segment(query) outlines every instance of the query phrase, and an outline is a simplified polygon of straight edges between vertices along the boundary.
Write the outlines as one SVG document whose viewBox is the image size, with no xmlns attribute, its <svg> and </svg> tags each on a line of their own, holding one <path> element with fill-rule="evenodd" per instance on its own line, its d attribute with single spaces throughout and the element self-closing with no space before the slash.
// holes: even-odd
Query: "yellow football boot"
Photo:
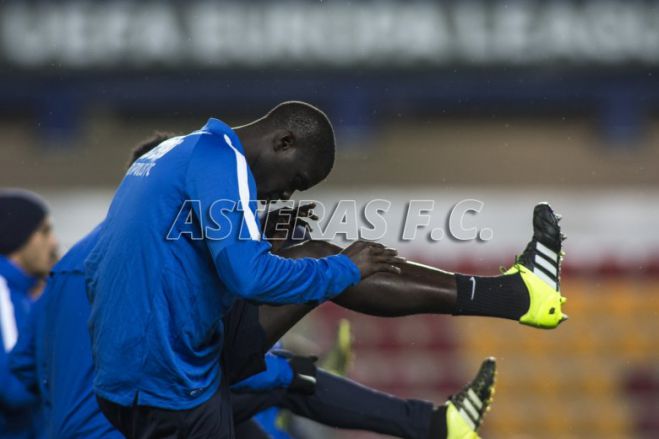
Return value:
<svg viewBox="0 0 659 439">
<path fill-rule="evenodd" d="M 495 391 L 496 371 L 496 360 L 491 357 L 484 360 L 474 380 L 458 393 L 450 397 L 446 407 L 447 439 L 479 439 L 477 431 L 482 423 L 485 413 L 489 411 Z"/>
<path fill-rule="evenodd" d="M 567 299 L 560 294 L 560 276 L 563 257 L 562 242 L 565 238 L 561 231 L 559 223 L 561 217 L 554 213 L 548 203 L 540 203 L 535 206 L 533 217 L 533 237 L 522 254 L 511 268 L 503 273 L 507 275 L 519 273 L 524 282 L 529 294 L 530 303 L 528 311 L 519 319 L 520 323 L 537 328 L 550 329 L 556 328 L 561 322 L 567 320 L 568 316 L 562 312 L 562 306 Z"/>
</svg>

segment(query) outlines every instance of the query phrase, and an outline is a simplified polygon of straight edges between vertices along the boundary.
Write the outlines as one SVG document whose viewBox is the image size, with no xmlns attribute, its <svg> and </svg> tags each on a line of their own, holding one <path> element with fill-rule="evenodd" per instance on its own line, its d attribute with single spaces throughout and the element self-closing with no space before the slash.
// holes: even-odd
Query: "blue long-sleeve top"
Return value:
<svg viewBox="0 0 659 439">
<path fill-rule="evenodd" d="M 38 280 L 26 273 L 4 256 L 0 256 L 0 439 L 29 439 L 39 437 L 43 430 L 43 421 L 38 400 L 33 392 L 27 388 L 10 372 L 8 355 L 14 348 L 19 336 L 26 326 L 33 303 L 29 292 L 35 287 Z"/>
<path fill-rule="evenodd" d="M 118 439 L 123 437 L 107 420 L 101 413 L 92 389 L 93 370 L 90 339 L 86 324 L 90 311 L 83 269 L 83 262 L 96 242 L 102 226 L 98 227 L 71 248 L 53 268 L 42 296 L 35 304 L 27 323 L 10 355 L 11 370 L 24 386 L 35 391 L 42 403 L 46 420 L 46 437 L 54 439 Z"/>
<path fill-rule="evenodd" d="M 220 363 L 223 335 L 221 319 L 237 297 L 263 303 L 281 304 L 326 301 L 360 280 L 359 270 L 345 255 L 337 255 L 322 259 L 286 259 L 270 254 L 270 245 L 261 239 L 255 199 L 256 185 L 237 135 L 226 124 L 211 118 L 202 129 L 185 136 L 170 139 L 142 157 L 131 167 L 117 190 L 109 210 L 103 232 L 84 265 L 92 308 L 89 323 L 95 367 L 94 389 L 99 396 L 125 406 L 134 403 L 170 409 L 188 409 L 207 401 L 218 390 L 221 376 Z"/>
</svg>

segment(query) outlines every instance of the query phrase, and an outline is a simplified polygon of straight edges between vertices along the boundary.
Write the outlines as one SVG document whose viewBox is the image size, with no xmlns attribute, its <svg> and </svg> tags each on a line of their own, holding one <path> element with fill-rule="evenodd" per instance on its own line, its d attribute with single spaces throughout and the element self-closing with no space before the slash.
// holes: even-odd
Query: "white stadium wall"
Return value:
<svg viewBox="0 0 659 439">
<path fill-rule="evenodd" d="M 514 254 L 521 252 L 531 233 L 531 214 L 534 204 L 539 201 L 548 201 L 563 217 L 562 226 L 569 239 L 565 243 L 567 268 L 587 271 L 613 267 L 643 271 L 657 266 L 659 255 L 659 230 L 656 225 L 659 214 L 659 193 L 640 188 L 599 191 L 575 191 L 563 190 L 521 191 L 474 188 L 439 191 L 426 187 L 411 187 L 404 190 L 381 187 L 374 188 L 355 190 L 314 191 L 298 199 L 318 200 L 324 207 L 316 209 L 322 219 L 312 236 L 340 243 L 358 236 L 371 239 L 377 238 L 385 244 L 398 248 L 402 255 L 450 268 L 473 267 L 490 270 L 510 263 Z M 64 250 L 68 248 L 104 217 L 112 195 L 110 190 L 65 190 L 43 194 L 52 206 L 57 230 Z M 376 208 L 386 207 L 390 203 L 387 213 L 374 217 Z M 363 219 L 365 207 L 369 212 L 370 223 Z M 483 239 L 470 239 L 477 233 Z M 480 212 L 466 212 L 480 207 Z"/>
</svg>

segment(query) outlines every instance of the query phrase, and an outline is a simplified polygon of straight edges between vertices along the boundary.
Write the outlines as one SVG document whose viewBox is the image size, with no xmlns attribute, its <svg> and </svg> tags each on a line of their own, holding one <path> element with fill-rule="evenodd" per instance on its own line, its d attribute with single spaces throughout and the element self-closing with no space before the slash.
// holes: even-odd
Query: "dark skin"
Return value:
<svg viewBox="0 0 659 439">
<path fill-rule="evenodd" d="M 387 317 L 427 313 L 450 314 L 455 307 L 457 295 L 456 278 L 450 273 L 407 261 L 398 257 L 396 251 L 372 242 L 357 241 L 345 249 L 325 242 L 310 241 L 279 251 L 282 241 L 272 240 L 276 233 L 267 234 L 274 246 L 273 250 L 282 257 L 295 258 L 311 257 L 320 258 L 341 253 L 347 255 L 359 267 L 363 280 L 332 300 L 345 308 L 365 314 Z M 303 145 L 298 145 L 294 133 L 284 129 L 272 129 L 265 118 L 235 129 L 245 150 L 246 157 L 258 187 L 258 198 L 267 202 L 290 199 L 295 192 L 308 189 L 326 178 L 332 164 L 322 163 L 322 159 L 311 154 L 304 154 Z M 296 323 L 316 306 L 308 304 L 298 304 L 283 306 L 260 306 L 259 319 L 266 333 L 270 345 L 274 344 Z M 312 206 L 305 206 L 298 211 L 297 217 L 313 219 Z M 296 216 L 291 215 L 288 222 L 280 218 L 277 222 L 292 230 Z"/>
<path fill-rule="evenodd" d="M 320 156 L 304 150 L 304 146 L 297 142 L 294 133 L 286 129 L 272 128 L 267 117 L 241 127 L 233 128 L 239 137 L 245 151 L 245 156 L 257 184 L 258 191 L 257 195 L 258 199 L 268 202 L 279 200 L 289 200 L 295 191 L 302 191 L 314 186 L 326 178 L 333 163 L 324 163 Z M 363 279 L 377 272 L 400 274 L 401 270 L 396 264 L 404 261 L 395 250 L 374 242 L 358 241 L 339 252 L 349 257 L 358 268 Z"/>
<path fill-rule="evenodd" d="M 294 133 L 285 129 L 270 129 L 266 120 L 262 119 L 247 125 L 233 129 L 238 135 L 245 150 L 245 156 L 256 181 L 258 190 L 257 198 L 266 202 L 290 199 L 294 192 L 306 190 L 318 184 L 327 177 L 332 164 L 321 164 L 313 154 L 305 154 L 304 146 L 297 143 Z"/>
<path fill-rule="evenodd" d="M 335 303 L 345 308 L 368 315 L 387 317 L 405 316 L 425 313 L 444 314 L 451 314 L 455 308 L 457 297 L 457 288 L 454 274 L 412 262 L 397 262 L 397 267 L 401 270 L 400 274 L 378 273 L 371 275 L 333 299 Z M 266 334 L 268 347 L 273 345 L 300 320 L 317 306 L 314 304 L 297 304 L 281 306 L 260 305 L 259 310 L 259 321 Z M 341 247 L 322 241 L 311 240 L 277 251 L 278 255 L 289 258 L 302 258 L 306 257 L 321 258 L 341 253 Z M 291 232 L 295 224 L 295 216 L 279 217 L 279 229 Z M 310 209 L 299 208 L 306 218 L 313 218 Z"/>
<path fill-rule="evenodd" d="M 287 258 L 320 258 L 341 253 L 348 255 L 359 266 L 363 281 L 345 291 L 334 299 L 335 303 L 352 310 L 366 314 L 387 317 L 426 313 L 450 314 L 455 307 L 457 296 L 455 277 L 450 273 L 399 259 L 395 251 L 378 244 L 359 241 L 344 249 L 326 242 L 310 241 L 281 250 L 282 246 L 296 225 L 304 225 L 306 219 L 313 220 L 317 219 L 313 213 L 313 203 L 288 212 L 276 211 L 270 213 L 265 225 L 266 235 L 273 246 L 272 252 Z M 305 190 L 325 179 L 332 164 L 318 166 L 318 159 L 301 154 L 293 134 L 286 130 L 267 130 L 258 121 L 235 129 L 245 150 L 246 157 L 259 188 L 258 198 L 267 201 L 280 199 L 287 200 L 297 191 Z M 308 303 L 282 306 L 263 305 L 259 307 L 259 320 L 267 335 L 270 347 L 293 326 L 316 306 Z M 151 142 L 155 146 L 169 136 Z"/>
<path fill-rule="evenodd" d="M 276 210 L 268 210 L 262 225 L 265 235 L 268 241 L 272 246 L 271 252 L 277 253 L 287 244 L 289 239 L 298 239 L 294 235 L 293 231 L 298 228 L 297 233 L 300 234 L 300 226 L 307 234 L 313 230 L 309 221 L 317 221 L 319 218 L 315 215 L 313 210 L 316 206 L 316 202 L 303 205 L 296 204 L 289 207 L 283 207 Z"/>
<path fill-rule="evenodd" d="M 375 260 L 378 253 L 380 262 L 370 262 L 372 268 L 379 263 L 386 271 L 369 277 L 362 275 L 362 281 L 333 300 L 338 304 L 362 313 L 380 316 L 397 316 L 427 312 L 450 313 L 455 305 L 457 295 L 454 275 L 433 268 L 405 262 L 394 256 L 395 252 L 378 244 L 359 242 L 343 251 L 347 255 L 356 253 L 362 258 Z M 254 175 L 262 176 L 257 181 L 259 188 L 262 182 L 268 189 L 279 184 L 286 188 L 280 190 L 286 200 L 297 190 L 305 190 L 305 185 L 298 186 L 297 174 L 299 169 L 288 165 L 294 145 L 292 134 L 285 130 L 278 130 L 268 133 L 258 126 L 258 122 L 234 129 L 239 135 Z M 296 225 L 310 226 L 305 220 L 316 220 L 313 203 L 286 212 L 281 209 L 270 213 L 264 225 L 267 237 L 273 246 L 272 251 L 284 257 L 297 258 L 307 257 L 320 258 L 342 252 L 340 247 L 320 241 L 311 241 L 279 251 Z M 260 318 L 272 343 L 279 339 L 285 332 L 315 307 L 303 304 L 276 307 L 265 305 L 261 307 Z M 269 158 L 282 166 L 276 169 L 286 173 L 281 181 L 278 175 L 270 176 L 267 171 L 260 168 L 263 158 Z M 159 135 L 140 148 L 141 155 L 172 135 Z M 317 169 L 310 174 L 317 175 L 312 184 L 316 184 L 327 176 Z M 259 199 L 268 199 L 261 191 Z M 303 162 L 300 167 L 310 166 L 307 162 Z M 369 255 L 366 249 L 370 249 L 373 255 Z M 281 158 L 277 154 L 284 154 L 285 158 Z M 297 172 L 287 172 L 292 169 Z"/>
</svg>

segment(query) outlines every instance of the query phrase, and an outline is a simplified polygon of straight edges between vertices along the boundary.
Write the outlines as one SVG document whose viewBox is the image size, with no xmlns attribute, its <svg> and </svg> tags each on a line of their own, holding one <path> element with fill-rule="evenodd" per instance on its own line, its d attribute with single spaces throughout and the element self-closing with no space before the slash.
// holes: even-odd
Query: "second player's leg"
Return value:
<svg viewBox="0 0 659 439">
<path fill-rule="evenodd" d="M 241 423 L 263 410 L 273 407 L 286 408 L 298 415 L 334 428 L 366 430 L 396 437 L 411 439 L 425 439 L 442 436 L 429 434 L 440 430 L 445 414 L 445 410 L 435 408 L 431 403 L 418 400 L 406 400 L 368 388 L 348 379 L 336 376 L 319 368 L 316 373 L 316 383 L 314 395 L 306 395 L 290 392 L 285 389 L 275 389 L 269 392 L 232 393 L 234 417 L 237 423 Z"/>
<path fill-rule="evenodd" d="M 443 422 L 444 410 L 439 411 L 430 403 L 425 401 L 399 398 L 361 385 L 348 379 L 340 377 L 319 369 L 316 376 L 317 381 L 315 395 L 309 396 L 288 393 L 283 395 L 279 407 L 286 408 L 298 415 L 335 428 L 364 430 L 402 438 L 415 439 L 427 439 L 431 437 L 442 437 L 437 433 L 438 429 L 434 424 Z"/>
</svg>

